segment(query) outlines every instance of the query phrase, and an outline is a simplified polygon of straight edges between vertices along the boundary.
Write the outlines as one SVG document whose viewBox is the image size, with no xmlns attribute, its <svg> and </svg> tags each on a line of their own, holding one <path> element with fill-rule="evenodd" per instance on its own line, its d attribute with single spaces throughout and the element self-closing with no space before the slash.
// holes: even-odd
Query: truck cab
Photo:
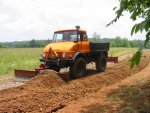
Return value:
<svg viewBox="0 0 150 113">
<path fill-rule="evenodd" d="M 74 29 L 70 29 L 66 30 L 63 30 L 55 31 L 53 37 L 52 43 L 48 44 L 44 49 L 43 51 L 46 55 L 47 54 L 50 48 L 57 53 L 57 57 L 60 57 L 65 59 L 66 58 L 70 58 L 77 52 L 81 52 L 88 53 L 90 51 L 88 38 L 87 37 L 86 31 L 84 30 L 78 29 L 80 30 Z"/>
</svg>

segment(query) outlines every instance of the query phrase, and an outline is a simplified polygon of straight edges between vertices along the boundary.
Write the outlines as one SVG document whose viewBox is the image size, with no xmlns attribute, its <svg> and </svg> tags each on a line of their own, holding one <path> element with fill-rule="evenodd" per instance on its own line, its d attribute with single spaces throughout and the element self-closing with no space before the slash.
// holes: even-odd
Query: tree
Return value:
<svg viewBox="0 0 150 113">
<path fill-rule="evenodd" d="M 100 34 L 97 34 L 95 31 L 92 36 L 92 38 L 100 38 Z"/>
<path fill-rule="evenodd" d="M 100 34 L 97 34 L 95 31 L 92 35 L 92 38 L 90 38 L 91 43 L 92 42 L 100 42 L 101 38 L 100 40 Z"/>
<path fill-rule="evenodd" d="M 116 44 L 117 47 L 122 47 L 122 40 L 120 36 L 117 36 L 114 40 Z"/>
<path fill-rule="evenodd" d="M 0 48 L 5 48 L 5 46 L 4 45 L 0 43 Z"/>
<path fill-rule="evenodd" d="M 32 47 L 36 47 L 37 45 L 36 40 L 32 39 L 29 43 L 29 46 Z"/>
<path fill-rule="evenodd" d="M 4 48 L 3 47 L 0 43 L 0 48 Z"/>
<path fill-rule="evenodd" d="M 116 44 L 113 40 L 110 44 L 110 47 L 116 47 Z"/>
<path fill-rule="evenodd" d="M 133 40 L 131 41 L 130 42 L 130 46 L 133 47 L 140 47 L 138 46 L 143 45 L 143 41 L 139 40 Z"/>
<path fill-rule="evenodd" d="M 122 43 L 122 47 L 130 47 L 130 43 L 127 38 L 123 38 Z"/>
<path fill-rule="evenodd" d="M 114 23 L 114 22 L 118 21 L 118 19 L 122 16 L 125 11 L 127 11 L 131 14 L 130 17 L 133 21 L 137 20 L 137 18 L 141 18 L 144 19 L 140 22 L 136 24 L 132 27 L 131 34 L 132 36 L 135 32 L 135 34 L 140 31 L 141 32 L 143 32 L 144 29 L 146 32 L 145 40 L 144 45 L 139 48 L 139 49 L 134 55 L 130 61 L 131 61 L 131 65 L 129 66 L 133 67 L 135 64 L 138 65 L 140 61 L 141 55 L 143 48 L 144 46 L 145 48 L 150 39 L 150 0 L 119 0 L 120 6 L 118 8 L 116 7 L 112 10 L 116 10 L 116 17 L 106 26 L 110 26 L 109 25 Z"/>
</svg>

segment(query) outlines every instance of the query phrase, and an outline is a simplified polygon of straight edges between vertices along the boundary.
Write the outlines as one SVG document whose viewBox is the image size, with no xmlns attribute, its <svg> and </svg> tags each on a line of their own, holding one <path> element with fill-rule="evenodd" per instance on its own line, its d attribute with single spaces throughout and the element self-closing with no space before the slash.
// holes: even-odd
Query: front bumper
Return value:
<svg viewBox="0 0 150 113">
<path fill-rule="evenodd" d="M 63 59 L 58 58 L 54 59 L 46 59 L 48 60 L 44 59 L 40 59 L 40 61 L 45 63 L 46 65 L 46 67 L 53 68 L 54 67 L 61 68 L 70 66 L 70 64 L 74 62 L 73 61 L 72 59 Z"/>
</svg>

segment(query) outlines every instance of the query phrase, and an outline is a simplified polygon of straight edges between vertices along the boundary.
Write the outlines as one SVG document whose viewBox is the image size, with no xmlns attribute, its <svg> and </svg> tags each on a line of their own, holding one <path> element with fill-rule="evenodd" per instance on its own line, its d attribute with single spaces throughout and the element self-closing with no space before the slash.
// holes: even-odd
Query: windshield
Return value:
<svg viewBox="0 0 150 113">
<path fill-rule="evenodd" d="M 58 42 L 65 41 L 77 41 L 77 31 L 64 31 L 62 32 L 55 32 L 53 37 L 53 41 L 56 42 L 57 42 L 60 41 Z"/>
</svg>

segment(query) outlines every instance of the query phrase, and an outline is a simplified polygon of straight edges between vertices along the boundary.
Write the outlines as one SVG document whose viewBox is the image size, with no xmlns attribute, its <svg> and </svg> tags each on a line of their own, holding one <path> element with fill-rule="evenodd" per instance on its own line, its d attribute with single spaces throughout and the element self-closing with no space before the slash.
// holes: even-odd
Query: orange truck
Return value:
<svg viewBox="0 0 150 113">
<path fill-rule="evenodd" d="M 15 73 L 16 75 L 20 75 L 31 76 L 36 75 L 39 71 L 47 69 L 55 70 L 55 71 L 59 72 L 61 68 L 65 68 L 69 67 L 69 74 L 71 78 L 79 78 L 85 76 L 86 68 L 86 64 L 93 62 L 95 63 L 96 68 L 97 72 L 101 72 L 105 71 L 107 63 L 107 61 L 112 61 L 117 62 L 117 59 L 112 57 L 108 57 L 109 45 L 109 43 L 97 43 L 89 42 L 88 39 L 87 34 L 85 30 L 80 29 L 80 26 L 76 26 L 76 28 L 75 29 L 71 29 L 55 31 L 54 34 L 53 38 L 52 43 L 48 44 L 43 50 L 43 55 L 40 61 L 43 62 L 35 71 L 20 70 L 16 70 Z"/>
<path fill-rule="evenodd" d="M 49 44 L 45 47 L 43 51 L 44 53 L 43 57 L 40 61 L 45 63 L 45 68 L 47 69 L 51 69 L 56 71 L 59 72 L 61 68 L 64 68 L 69 67 L 69 71 L 71 79 L 72 78 L 79 78 L 84 76 L 86 71 L 86 64 L 93 62 L 95 62 L 97 71 L 100 72 L 105 71 L 107 62 L 106 61 L 107 55 L 108 57 L 109 43 L 93 43 L 88 41 L 88 39 L 87 34 L 85 30 L 80 29 L 80 26 L 76 26 L 76 29 L 72 29 L 55 31 L 54 34 L 53 38 L 53 42 Z"/>
</svg>

